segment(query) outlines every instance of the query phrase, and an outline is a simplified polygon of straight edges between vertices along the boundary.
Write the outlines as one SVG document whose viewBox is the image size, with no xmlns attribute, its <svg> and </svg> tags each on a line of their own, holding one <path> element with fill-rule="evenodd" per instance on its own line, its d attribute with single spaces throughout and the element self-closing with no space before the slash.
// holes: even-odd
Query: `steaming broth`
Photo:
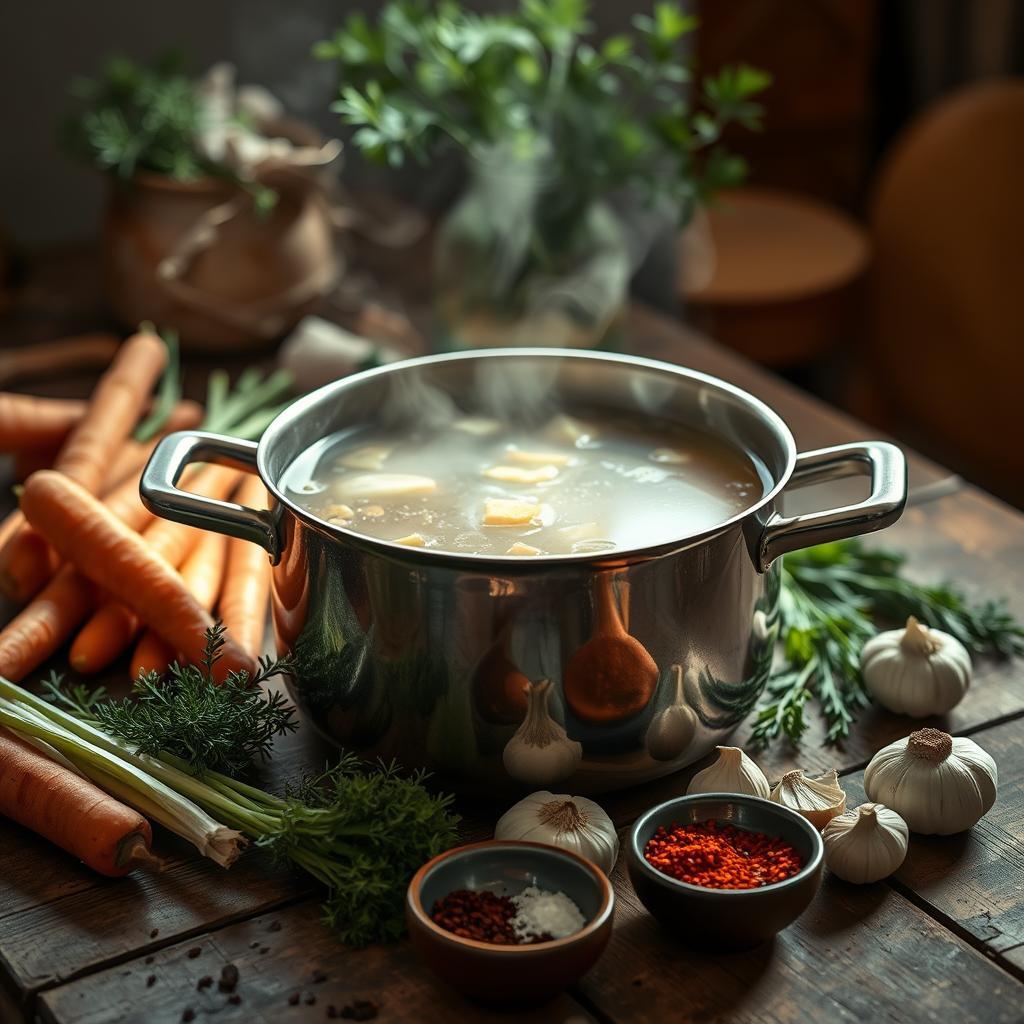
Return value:
<svg viewBox="0 0 1024 1024">
<path fill-rule="evenodd" d="M 490 419 L 466 417 L 439 428 L 393 436 L 364 430 L 342 432 L 313 446 L 291 466 L 283 483 L 296 502 L 320 518 L 374 538 L 451 552 L 522 556 L 598 552 L 645 547 L 711 528 L 746 508 L 762 495 L 762 483 L 751 461 L 722 442 L 701 433 L 671 428 L 655 433 L 604 423 L 597 427 L 561 415 L 537 430 L 506 427 Z"/>
</svg>

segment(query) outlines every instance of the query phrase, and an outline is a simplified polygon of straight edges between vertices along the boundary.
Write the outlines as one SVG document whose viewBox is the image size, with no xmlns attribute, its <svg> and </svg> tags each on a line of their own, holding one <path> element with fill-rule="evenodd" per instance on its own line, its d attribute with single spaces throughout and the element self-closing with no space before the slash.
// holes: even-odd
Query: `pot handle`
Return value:
<svg viewBox="0 0 1024 1024">
<path fill-rule="evenodd" d="M 871 492 L 867 500 L 854 504 L 786 518 L 775 511 L 766 523 L 760 539 L 758 557 L 760 571 L 765 571 L 775 558 L 787 552 L 831 541 L 872 532 L 888 526 L 898 520 L 906 504 L 907 492 L 906 460 L 901 450 L 890 442 L 873 441 L 845 444 L 799 454 L 788 487 L 796 487 L 867 473 L 871 478 Z"/>
<path fill-rule="evenodd" d="M 144 505 L 157 516 L 180 523 L 250 541 L 264 547 L 275 565 L 280 559 L 280 545 L 276 517 L 272 511 L 254 509 L 231 502 L 209 498 L 180 489 L 177 484 L 186 468 L 192 463 L 203 462 L 225 465 L 256 474 L 258 444 L 253 442 L 200 431 L 180 431 L 168 435 L 156 446 L 142 474 L 139 494 Z"/>
</svg>

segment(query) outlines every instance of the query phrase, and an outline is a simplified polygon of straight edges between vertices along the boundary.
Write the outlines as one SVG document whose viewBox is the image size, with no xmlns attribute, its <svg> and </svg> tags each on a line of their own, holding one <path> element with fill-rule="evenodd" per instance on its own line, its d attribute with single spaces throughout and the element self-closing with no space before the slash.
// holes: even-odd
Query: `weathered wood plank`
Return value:
<svg viewBox="0 0 1024 1024">
<path fill-rule="evenodd" d="M 948 837 L 912 836 L 907 858 L 892 880 L 898 888 L 942 921 L 950 923 L 987 954 L 1024 980 L 1024 718 L 973 733 L 972 738 L 994 757 L 999 769 L 998 799 L 991 811 L 970 832 Z M 842 780 L 851 807 L 864 801 L 863 772 Z"/>
<path fill-rule="evenodd" d="M 197 934 L 300 898 L 311 890 L 307 884 L 274 867 L 263 852 L 255 851 L 246 854 L 228 871 L 195 856 L 177 860 L 167 871 L 157 874 L 138 872 L 119 880 L 93 878 L 92 884 L 66 894 L 31 904 L 3 917 L 0 927 L 0 967 L 23 997 L 60 981 L 160 947 L 187 935 Z M 0 839 L 4 849 L 22 850 L 21 845 L 8 847 L 7 841 L 19 844 L 26 837 L 5 824 Z M 53 868 L 55 874 L 75 875 L 70 857 Z M 3 888 L 5 900 L 11 889 L 5 878 Z"/>
<path fill-rule="evenodd" d="M 321 922 L 316 904 L 308 903 L 221 929 L 212 934 L 155 952 L 151 964 L 144 957 L 91 975 L 42 994 L 39 1000 L 41 1020 L 54 1024 L 179 1024 L 186 1008 L 192 1008 L 200 1021 L 216 1014 L 216 1020 L 281 1024 L 327 1019 L 332 1005 L 337 1014 L 356 1000 L 371 1000 L 379 1006 L 378 1022 L 429 1022 L 454 1021 L 478 1024 L 510 1020 L 508 1013 L 488 1010 L 467 1002 L 419 965 L 408 942 L 356 951 L 345 949 Z M 533 1011 L 514 1015 L 526 1024 L 583 1024 L 592 1019 L 572 999 L 565 995 Z M 238 967 L 237 1006 L 215 984 L 198 991 L 197 984 L 206 975 L 218 980 L 223 966 L 230 963 Z M 300 1001 L 294 1006 L 288 1000 L 297 993 Z"/>
<path fill-rule="evenodd" d="M 828 1021 L 832 1024 L 862 1024 L 867 1021 L 956 1021 L 965 1024 L 1019 1024 L 1024 987 L 887 886 L 853 887 L 828 878 L 806 914 L 766 946 L 741 954 L 717 955 L 692 951 L 665 933 L 637 901 L 620 867 L 616 875 L 617 910 L 616 927 L 609 949 L 581 983 L 582 994 L 612 1020 L 640 1024 L 674 1021 L 726 1021 L 730 1024 L 802 1024 L 809 1021 Z"/>
</svg>

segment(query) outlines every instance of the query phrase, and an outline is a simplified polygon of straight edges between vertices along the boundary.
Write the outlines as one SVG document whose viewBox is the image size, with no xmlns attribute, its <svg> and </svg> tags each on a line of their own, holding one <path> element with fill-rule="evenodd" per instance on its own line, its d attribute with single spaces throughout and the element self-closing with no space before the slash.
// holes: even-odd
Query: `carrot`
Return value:
<svg viewBox="0 0 1024 1024">
<path fill-rule="evenodd" d="M 153 385 L 165 366 L 168 349 L 156 335 L 142 333 L 134 336 L 121 347 L 113 363 L 94 389 L 85 415 L 71 431 L 58 455 L 54 468 L 80 483 L 91 493 L 99 492 L 108 465 L 133 428 L 148 398 Z M 15 602 L 22 603 L 36 593 L 57 567 L 53 551 L 25 528 L 20 528 L 0 550 L 0 589 Z"/>
<path fill-rule="evenodd" d="M 21 508 L 28 522 L 51 543 L 61 555 L 133 611 L 190 662 L 199 663 L 202 659 L 206 631 L 214 621 L 189 592 L 176 571 L 150 550 L 145 541 L 74 480 L 52 470 L 43 470 L 28 478 L 21 495 Z M 221 679 L 231 670 L 255 671 L 254 660 L 227 634 L 216 674 Z"/>
<path fill-rule="evenodd" d="M 78 634 L 71 646 L 70 663 L 77 671 L 88 674 L 99 671 L 107 666 L 125 650 L 139 630 L 139 616 L 117 601 L 107 601 L 100 605 Z M 143 537 L 151 550 L 166 560 L 171 567 L 177 568 L 187 559 L 205 533 L 201 530 L 165 519 L 156 519 L 146 530 Z M 210 464 L 202 468 L 193 479 L 190 489 L 204 496 L 221 499 L 227 497 L 237 481 L 240 471 Z"/>
<path fill-rule="evenodd" d="M 215 605 L 221 589 L 226 561 L 227 538 L 217 533 L 206 532 L 180 570 L 182 580 L 200 605 L 209 612 Z M 135 680 L 142 671 L 156 671 L 163 674 L 176 656 L 176 652 L 150 629 L 146 629 L 136 646 L 131 663 L 131 677 Z"/>
<path fill-rule="evenodd" d="M 0 386 L 7 387 L 18 381 L 43 377 L 61 376 L 72 371 L 106 367 L 118 351 L 119 341 L 115 335 L 104 332 L 95 332 L 78 336 L 10 348 L 0 353 Z"/>
<path fill-rule="evenodd" d="M 227 572 L 218 607 L 220 617 L 229 634 L 255 661 L 262 652 L 266 621 L 267 604 L 270 588 L 271 570 L 266 551 L 259 545 L 233 537 L 229 542 Z M 253 508 L 266 509 L 268 505 L 267 491 L 259 477 L 249 475 L 240 487 L 237 499 L 239 503 Z"/>
<path fill-rule="evenodd" d="M 136 811 L 124 805 L 91 782 L 47 757 L 20 737 L 6 730 L 0 730 L 0 812 L 56 844 L 100 874 L 115 877 L 127 874 L 138 862 L 156 859 L 148 852 L 153 838 L 149 822 Z"/>
<path fill-rule="evenodd" d="M 26 449 L 57 448 L 64 440 L 72 428 L 81 420 L 87 406 L 84 401 L 69 399 L 49 398 L 13 393 L 0 393 L 0 452 L 12 452 Z"/>
<path fill-rule="evenodd" d="M 97 593 L 94 584 L 70 566 L 64 566 L 32 601 L 0 631 L 0 673 L 13 681 L 19 681 L 58 650 L 96 605 Z M 140 530 L 152 516 L 139 499 L 137 480 L 130 480 L 113 491 L 105 500 L 106 509 L 133 530 Z"/>
</svg>

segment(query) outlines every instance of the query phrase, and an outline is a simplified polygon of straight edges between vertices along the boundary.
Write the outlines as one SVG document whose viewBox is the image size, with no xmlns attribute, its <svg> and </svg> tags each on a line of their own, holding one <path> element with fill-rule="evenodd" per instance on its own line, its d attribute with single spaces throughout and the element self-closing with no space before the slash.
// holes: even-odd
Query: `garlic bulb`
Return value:
<svg viewBox="0 0 1024 1024">
<path fill-rule="evenodd" d="M 904 861 L 908 846 L 908 826 L 901 816 L 886 806 L 876 803 L 864 803 L 831 819 L 824 829 L 823 836 L 826 864 L 833 873 L 845 881 L 862 884 L 878 881 L 892 874 Z"/>
<path fill-rule="evenodd" d="M 513 806 L 498 820 L 495 830 L 495 839 L 519 840 L 543 843 L 564 848 L 581 855 L 597 864 L 606 875 L 610 875 L 617 859 L 619 844 L 616 829 L 606 812 L 596 803 L 585 798 L 542 791 L 530 795 Z"/>
<path fill-rule="evenodd" d="M 549 679 L 529 684 L 527 692 L 527 709 L 525 718 L 503 749 L 503 763 L 509 774 L 520 781 L 540 785 L 549 784 L 570 776 L 576 769 L 582 757 L 582 744 L 569 739 L 564 728 L 551 717 L 548 707 L 551 685 Z"/>
<path fill-rule="evenodd" d="M 718 746 L 719 757 L 715 763 L 695 775 L 687 789 L 687 794 L 719 792 L 751 795 L 766 798 L 770 795 L 770 787 L 764 774 L 754 761 L 738 747 Z"/>
<path fill-rule="evenodd" d="M 645 744 L 648 752 L 656 761 L 672 761 L 681 756 L 693 739 L 696 729 L 697 721 L 695 713 L 686 701 L 683 690 L 683 669 L 679 664 L 671 666 L 674 676 L 674 689 L 672 699 L 668 706 L 653 716 L 646 733 Z"/>
<path fill-rule="evenodd" d="M 770 794 L 771 800 L 803 815 L 819 830 L 824 828 L 831 819 L 845 810 L 846 796 L 838 781 L 837 773 L 834 769 L 819 779 L 808 779 L 800 769 L 786 773 Z"/>
<path fill-rule="evenodd" d="M 867 642 L 861 653 L 860 665 L 866 689 L 877 702 L 890 711 L 920 717 L 946 713 L 958 704 L 966 692 L 971 681 L 971 663 L 968 651 L 955 637 L 922 625 L 911 615 L 904 629 L 884 632 Z"/>
<path fill-rule="evenodd" d="M 971 739 L 953 737 L 935 728 L 924 728 L 883 748 L 871 760 L 864 774 L 864 787 L 869 798 L 891 808 L 903 817 L 911 831 L 921 834 L 948 835 L 970 829 L 994 804 L 997 792 L 998 776 L 995 761 Z"/>
</svg>

